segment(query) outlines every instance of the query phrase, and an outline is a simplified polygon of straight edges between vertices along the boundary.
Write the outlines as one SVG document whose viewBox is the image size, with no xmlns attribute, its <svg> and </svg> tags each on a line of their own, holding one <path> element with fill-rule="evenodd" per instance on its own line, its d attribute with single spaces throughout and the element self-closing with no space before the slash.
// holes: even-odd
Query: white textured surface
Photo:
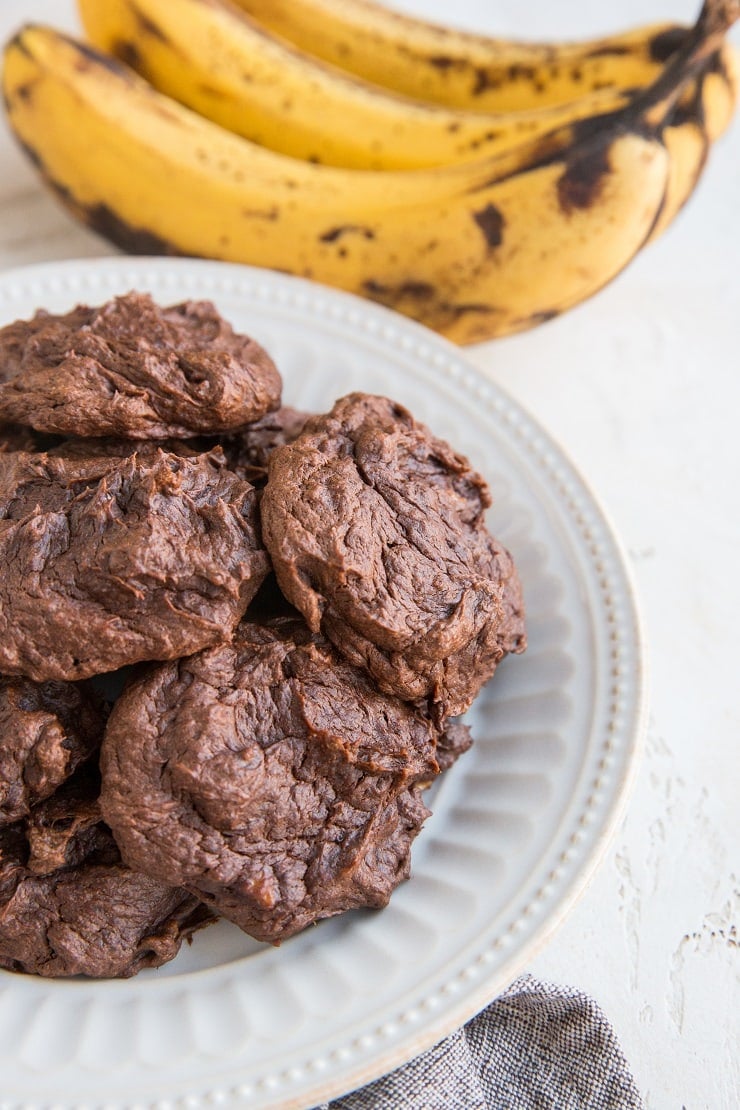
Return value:
<svg viewBox="0 0 740 1110">
<path fill-rule="evenodd" d="M 646 755 L 626 820 L 602 868 L 570 919 L 531 966 L 536 973 L 586 988 L 599 1000 L 614 1023 L 652 1110 L 732 1110 L 740 1104 L 737 1028 L 740 1023 L 737 948 L 740 826 L 736 625 L 740 606 L 740 577 L 737 572 L 740 377 L 738 373 L 740 128 L 737 123 L 715 152 L 697 195 L 672 229 L 596 299 L 538 331 L 473 350 L 474 361 L 525 404 L 561 440 L 608 504 L 632 558 L 647 621 L 652 675 L 651 720 Z M 32 172 L 3 133 L 0 138 L 0 267 L 45 259 L 109 254 L 111 248 L 71 222 L 41 190 Z M 692 0 L 624 0 L 617 8 L 574 0 L 484 3 L 480 0 L 456 0 L 453 16 L 464 26 L 537 34 L 588 34 L 653 18 L 691 18 Z M 71 0 L 1 0 L 0 31 L 3 36 L 25 18 L 74 26 Z M 450 8 L 440 0 L 397 0 L 398 7 L 449 20 Z"/>
<path fill-rule="evenodd" d="M 592 870 L 633 773 L 636 738 L 645 719 L 636 613 L 620 553 L 590 495 L 564 458 L 522 411 L 440 339 L 383 309 L 280 275 L 204 262 L 113 259 L 32 267 L 0 274 L 0 323 L 28 315 L 38 303 L 59 312 L 80 301 L 96 304 L 130 288 L 151 290 L 159 302 L 208 295 L 235 326 L 267 345 L 282 370 L 287 400 L 311 411 L 324 411 L 338 394 L 359 388 L 393 395 L 454 444 L 463 444 L 497 495 L 490 525 L 512 551 L 520 571 L 528 612 L 529 649 L 523 660 L 507 660 L 468 714 L 475 741 L 472 751 L 435 786 L 433 811 L 414 849 L 412 876 L 382 913 L 346 914 L 275 948 L 256 944 L 225 923 L 205 933 L 161 972 L 144 973 L 129 983 L 49 983 L 0 972 L 0 1072 L 5 1100 L 26 1110 L 35 1099 L 74 1108 L 82 1100 L 119 1106 L 154 1102 L 164 1092 L 206 1106 L 215 1089 L 227 1089 L 233 1104 L 276 1107 L 280 1098 L 304 1107 L 318 1100 L 322 1084 L 336 1094 L 435 1043 L 505 986 L 545 934 L 555 927 Z"/>
</svg>

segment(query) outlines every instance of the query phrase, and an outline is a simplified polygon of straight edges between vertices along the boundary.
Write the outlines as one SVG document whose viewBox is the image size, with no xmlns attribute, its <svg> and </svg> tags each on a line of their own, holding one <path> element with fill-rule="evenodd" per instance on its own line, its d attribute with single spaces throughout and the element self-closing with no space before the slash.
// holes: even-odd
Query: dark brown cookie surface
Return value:
<svg viewBox="0 0 740 1110">
<path fill-rule="evenodd" d="M 255 485 L 262 485 L 266 482 L 269 457 L 276 448 L 291 442 L 298 436 L 309 418 L 309 414 L 284 406 L 243 430 L 221 441 L 230 469 Z"/>
<path fill-rule="evenodd" d="M 228 638 L 270 568 L 259 538 L 255 490 L 224 467 L 221 453 L 185 457 L 148 445 L 122 456 L 96 446 L 88 453 L 77 444 L 40 454 L 16 453 L 0 454 L 0 557 L 6 570 L 0 586 L 0 672 L 38 679 L 79 679 L 142 660 L 174 658 Z"/>
<path fill-rule="evenodd" d="M 153 669 L 125 691 L 112 712 L 103 747 L 101 805 L 127 863 L 169 883 L 185 886 L 256 938 L 277 942 L 315 921 L 357 906 L 382 906 L 408 873 L 410 846 L 427 814 L 416 785 L 436 775 L 435 735 L 430 723 L 402 702 L 379 694 L 359 671 L 347 665 L 324 640 L 311 635 L 302 622 L 285 618 L 262 625 L 242 622 L 232 643 Z"/>
<path fill-rule="evenodd" d="M 79 306 L 66 315 L 37 314 L 31 321 L 17 321 L 0 331 L 0 421 L 29 425 L 37 430 L 71 436 L 118 436 L 143 439 L 213 435 L 238 430 L 279 406 L 281 379 L 270 357 L 253 339 L 235 333 L 210 302 L 189 302 L 160 309 L 147 294 L 129 293 L 97 308 Z"/>
<path fill-rule="evenodd" d="M 79 866 L 85 861 L 97 864 L 117 864 L 121 862 L 120 853 L 110 831 L 103 822 L 99 803 L 100 777 L 96 759 L 81 768 L 45 801 L 35 805 L 23 823 L 28 851 L 26 866 L 29 872 L 37 876 L 46 876 L 61 870 Z"/>
<path fill-rule="evenodd" d="M 438 739 L 436 755 L 441 773 L 450 769 L 460 756 L 471 748 L 473 741 L 469 726 L 460 721 L 450 720 L 446 724 Z"/>
<path fill-rule="evenodd" d="M 146 967 L 158 967 L 175 957 L 184 939 L 213 919 L 213 915 L 184 890 L 173 889 L 125 867 L 109 829 L 102 822 L 97 800 L 99 781 L 94 771 L 86 768 L 75 775 L 59 792 L 36 807 L 25 821 L 0 829 L 0 967 L 47 977 L 129 977 Z"/>
<path fill-rule="evenodd" d="M 0 967 L 52 978 L 82 975 L 97 978 L 129 978 L 145 968 L 158 967 L 176 957 L 183 940 L 211 919 L 206 909 L 183 890 L 176 890 L 120 865 L 89 865 L 40 877 L 28 875 L 21 878 L 8 902 L 0 905 Z"/>
<path fill-rule="evenodd" d="M 0 329 L 0 382 L 8 382 L 22 370 L 25 355 L 30 343 L 42 335 L 55 335 L 60 338 L 64 334 L 72 333 L 89 324 L 94 314 L 95 310 L 87 306 L 78 306 L 62 316 L 56 316 L 43 309 L 38 310 L 30 320 L 16 320 Z"/>
<path fill-rule="evenodd" d="M 523 650 L 525 641 L 520 588 L 510 555 L 487 533 L 483 515 L 491 500 L 485 483 L 465 459 L 415 421 L 406 410 L 385 398 L 355 393 L 337 402 L 328 416 L 311 418 L 295 441 L 273 451 L 261 507 L 264 536 L 281 589 L 316 632 L 320 629 L 351 662 L 364 667 L 383 690 L 409 700 L 430 700 L 438 717 L 463 713 L 506 652 Z"/>
<path fill-rule="evenodd" d="M 27 451 L 34 452 L 37 448 L 37 437 L 32 429 L 18 425 L 7 424 L 9 425 L 0 425 L 0 452 Z"/>
<path fill-rule="evenodd" d="M 24 678 L 0 677 L 0 825 L 10 824 L 27 815 L 33 805 L 51 795 L 101 744 L 104 723 L 103 714 L 93 700 L 83 689 L 68 682 L 33 682 Z"/>
</svg>

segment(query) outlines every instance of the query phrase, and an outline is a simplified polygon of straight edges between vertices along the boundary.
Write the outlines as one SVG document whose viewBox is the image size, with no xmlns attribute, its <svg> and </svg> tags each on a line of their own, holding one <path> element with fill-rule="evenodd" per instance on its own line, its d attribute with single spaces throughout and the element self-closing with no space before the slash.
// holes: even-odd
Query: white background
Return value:
<svg viewBox="0 0 740 1110">
<path fill-rule="evenodd" d="M 652 692 L 648 747 L 625 821 L 598 875 L 570 918 L 529 969 L 536 975 L 585 988 L 600 1002 L 616 1028 L 649 1108 L 726 1110 L 740 1107 L 738 937 L 740 894 L 740 491 L 740 124 L 736 124 L 715 152 L 695 198 L 673 227 L 594 300 L 534 332 L 470 349 L 470 356 L 531 411 L 563 444 L 609 509 L 635 569 L 648 631 Z M 0 121 L 0 268 L 33 261 L 110 254 L 113 248 L 79 227 L 46 195 Z M 685 0 L 623 0 L 619 6 L 587 4 L 586 0 L 456 1 L 453 18 L 462 27 L 539 37 L 586 36 L 656 19 L 691 19 L 695 6 Z M 0 0 L 0 35 L 5 37 L 26 19 L 75 28 L 72 0 Z M 443 0 L 397 0 L 397 7 L 440 20 L 451 18 Z"/>
</svg>

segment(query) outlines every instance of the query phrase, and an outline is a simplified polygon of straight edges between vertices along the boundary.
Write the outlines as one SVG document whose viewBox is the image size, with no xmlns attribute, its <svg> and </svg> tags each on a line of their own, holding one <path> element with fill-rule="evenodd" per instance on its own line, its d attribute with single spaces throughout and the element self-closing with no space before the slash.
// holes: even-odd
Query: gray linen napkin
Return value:
<svg viewBox="0 0 740 1110">
<path fill-rule="evenodd" d="M 642 1110 L 643 1103 L 613 1030 L 595 1000 L 574 989 L 561 987 L 523 976 L 475 1018 L 447 1039 L 399 1069 L 361 1089 L 323 1106 L 320 1110 L 587 1110 Z"/>
</svg>

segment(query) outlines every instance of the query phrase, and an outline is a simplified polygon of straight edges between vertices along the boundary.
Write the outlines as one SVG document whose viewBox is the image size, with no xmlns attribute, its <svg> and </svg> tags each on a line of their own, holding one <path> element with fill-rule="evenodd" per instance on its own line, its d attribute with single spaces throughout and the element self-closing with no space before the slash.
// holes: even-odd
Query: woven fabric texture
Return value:
<svg viewBox="0 0 740 1110">
<path fill-rule="evenodd" d="M 642 1110 L 644 1105 L 614 1031 L 595 1000 L 577 990 L 545 983 L 526 975 L 456 1033 L 401 1068 L 359 1090 L 324 1105 L 319 1110 L 586 1110 Z"/>
</svg>

